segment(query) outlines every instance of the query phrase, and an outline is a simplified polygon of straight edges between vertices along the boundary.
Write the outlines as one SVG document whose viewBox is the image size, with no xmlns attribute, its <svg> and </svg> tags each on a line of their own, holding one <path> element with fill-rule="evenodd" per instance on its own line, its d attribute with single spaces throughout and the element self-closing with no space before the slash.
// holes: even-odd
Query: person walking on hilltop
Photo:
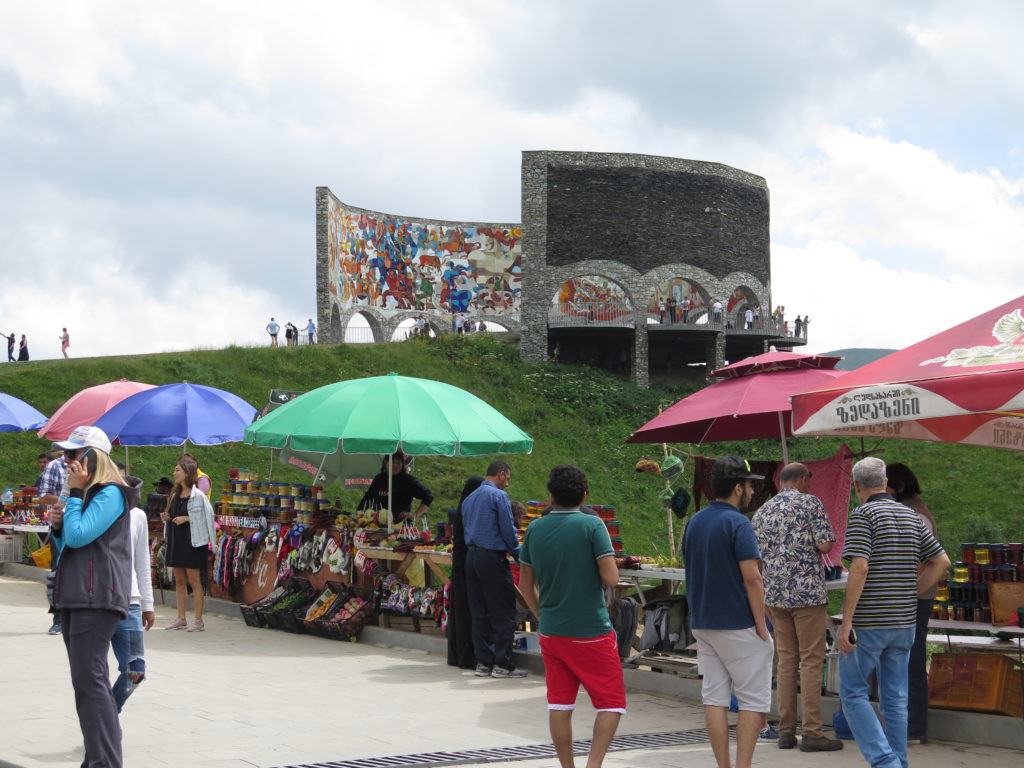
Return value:
<svg viewBox="0 0 1024 768">
<path fill-rule="evenodd" d="M 29 361 L 29 352 L 27 340 L 25 334 L 22 334 L 20 339 L 18 361 Z"/>
<path fill-rule="evenodd" d="M 60 337 L 61 345 L 61 350 L 64 358 L 67 359 L 69 358 L 67 351 L 70 345 L 68 329 L 65 326 L 62 330 L 62 333 Z"/>
<path fill-rule="evenodd" d="M 559 465 L 551 470 L 547 486 L 552 507 L 549 514 L 529 525 L 522 547 L 520 587 L 529 609 L 538 617 L 541 652 L 544 661 L 551 736 L 562 768 L 573 767 L 572 718 L 581 682 L 597 711 L 587 768 L 599 768 L 626 708 L 625 687 L 616 634 L 611 625 L 604 590 L 618 584 L 619 574 L 607 528 L 599 518 L 580 511 L 589 490 L 586 475 L 574 465 Z"/>
<path fill-rule="evenodd" d="M 0 333 L 0 335 L 7 339 L 8 362 L 15 362 L 14 349 L 17 339 L 16 334 L 12 332 L 10 335 Z"/>
<path fill-rule="evenodd" d="M 782 490 L 754 514 L 752 521 L 762 556 L 767 609 L 773 626 L 778 658 L 779 749 L 796 747 L 797 695 L 798 679 L 803 706 L 803 738 L 799 745 L 801 751 L 834 751 L 844 747 L 841 740 L 824 737 L 820 703 L 822 666 L 824 662 L 827 625 L 827 596 L 821 554 L 830 552 L 835 542 L 833 530 L 821 500 L 808 493 L 812 473 L 802 463 L 791 463 L 782 468 L 779 478 Z"/>
</svg>

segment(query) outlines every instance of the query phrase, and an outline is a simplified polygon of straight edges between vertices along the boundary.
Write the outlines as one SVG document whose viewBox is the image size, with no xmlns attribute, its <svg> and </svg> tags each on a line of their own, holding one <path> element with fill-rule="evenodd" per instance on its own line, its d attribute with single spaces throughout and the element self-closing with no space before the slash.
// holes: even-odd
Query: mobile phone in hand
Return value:
<svg viewBox="0 0 1024 768">
<path fill-rule="evenodd" d="M 848 642 L 852 645 L 857 645 L 857 635 L 855 629 L 851 628 L 848 637 Z"/>
</svg>

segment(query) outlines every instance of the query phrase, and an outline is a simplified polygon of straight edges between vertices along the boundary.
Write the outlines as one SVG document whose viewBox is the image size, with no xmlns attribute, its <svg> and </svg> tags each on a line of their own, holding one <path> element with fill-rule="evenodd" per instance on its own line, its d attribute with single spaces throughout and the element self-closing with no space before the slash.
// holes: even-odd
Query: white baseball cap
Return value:
<svg viewBox="0 0 1024 768">
<path fill-rule="evenodd" d="M 64 450 L 77 450 L 83 448 L 90 447 L 108 454 L 111 450 L 111 442 L 104 431 L 95 426 L 81 425 L 72 431 L 67 440 L 54 443 L 55 446 Z"/>
</svg>

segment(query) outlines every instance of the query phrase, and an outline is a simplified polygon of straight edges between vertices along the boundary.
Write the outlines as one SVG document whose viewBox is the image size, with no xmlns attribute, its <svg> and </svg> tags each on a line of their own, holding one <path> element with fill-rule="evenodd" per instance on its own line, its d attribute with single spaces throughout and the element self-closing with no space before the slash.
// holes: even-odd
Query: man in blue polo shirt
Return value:
<svg viewBox="0 0 1024 768">
<path fill-rule="evenodd" d="M 765 621 L 764 588 L 760 573 L 760 553 L 752 524 L 738 511 L 748 505 L 753 493 L 752 481 L 765 479 L 751 472 L 749 463 L 739 456 L 727 456 L 717 460 L 710 471 L 715 499 L 691 519 L 684 536 L 687 598 L 690 606 L 691 626 L 698 643 L 698 656 L 703 676 L 702 699 L 705 706 L 706 727 L 719 768 L 730 768 L 728 712 L 731 694 L 735 694 L 740 707 L 736 733 L 736 768 L 749 768 L 762 723 L 771 706 L 771 671 L 774 648 Z"/>
<path fill-rule="evenodd" d="M 466 583 L 472 621 L 472 637 L 477 664 L 475 674 L 480 677 L 524 677 L 527 672 L 515 668 L 512 657 L 516 615 L 516 592 L 507 555 L 517 558 L 519 548 L 510 499 L 505 491 L 510 481 L 511 471 L 508 464 L 499 460 L 489 464 L 484 482 L 463 501 L 462 512 L 467 549 L 466 568 Z"/>
</svg>

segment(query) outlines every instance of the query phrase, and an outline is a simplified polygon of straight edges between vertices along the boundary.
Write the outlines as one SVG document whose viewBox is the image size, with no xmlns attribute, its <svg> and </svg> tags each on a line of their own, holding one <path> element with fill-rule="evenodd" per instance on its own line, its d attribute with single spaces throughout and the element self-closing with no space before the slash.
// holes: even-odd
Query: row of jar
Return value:
<svg viewBox="0 0 1024 768">
<path fill-rule="evenodd" d="M 1015 565 L 1024 564 L 1024 543 L 962 543 L 961 548 L 961 561 L 965 563 L 991 564 L 996 565 L 1011 564 Z"/>
<path fill-rule="evenodd" d="M 265 482 L 242 480 L 230 480 L 222 485 L 223 493 L 257 493 L 275 496 L 289 496 L 295 498 L 305 498 L 322 499 L 326 498 L 323 487 L 289 483 Z"/>
<path fill-rule="evenodd" d="M 265 508 L 269 507 L 291 509 L 302 512 L 313 512 L 318 511 L 321 505 L 321 500 L 312 498 L 299 498 L 288 496 L 279 496 L 251 493 L 225 493 L 221 494 L 220 500 L 222 504 L 250 508 Z"/>
<path fill-rule="evenodd" d="M 1024 564 L 1013 564 L 1005 563 L 998 565 L 989 563 L 989 564 L 970 563 L 959 561 L 953 565 L 953 582 L 962 583 L 1003 582 L 1024 582 Z"/>
<path fill-rule="evenodd" d="M 933 605 L 932 618 L 940 620 L 946 620 L 992 624 L 992 614 L 990 605 L 973 602 L 968 603 L 962 602 L 948 602 L 936 600 Z"/>
</svg>

